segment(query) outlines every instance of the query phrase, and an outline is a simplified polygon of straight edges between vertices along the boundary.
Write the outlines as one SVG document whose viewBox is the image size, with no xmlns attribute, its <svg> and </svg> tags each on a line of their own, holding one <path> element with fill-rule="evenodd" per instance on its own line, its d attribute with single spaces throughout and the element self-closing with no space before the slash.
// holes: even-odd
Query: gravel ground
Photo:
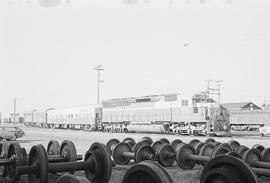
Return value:
<svg viewBox="0 0 270 183">
<path fill-rule="evenodd" d="M 92 143 L 97 142 L 105 143 L 112 138 L 116 138 L 120 140 L 120 141 L 127 137 L 131 137 L 138 141 L 144 136 L 150 136 L 154 141 L 160 138 L 165 137 L 171 141 L 178 138 L 185 142 L 188 142 L 193 139 L 196 138 L 203 141 L 208 137 L 194 136 L 184 136 L 164 134 L 154 134 L 132 133 L 124 134 L 126 133 L 119 133 L 97 132 L 91 132 L 75 130 L 46 129 L 36 128 L 22 127 L 26 134 L 23 138 L 19 139 L 18 140 L 22 147 L 25 147 L 27 152 L 28 153 L 33 145 L 40 144 L 44 145 L 46 147 L 50 139 L 54 139 L 59 141 L 59 143 L 66 139 L 73 141 L 77 149 L 77 153 L 83 155 L 88 149 Z M 188 183 L 198 183 L 201 172 L 202 167 L 198 166 L 193 170 L 183 171 L 175 165 L 172 167 L 166 168 L 169 173 L 175 182 Z M 218 141 L 222 142 L 226 142 L 232 139 L 239 141 L 240 143 L 249 147 L 257 143 L 261 144 L 266 147 L 269 147 L 270 137 L 248 136 L 243 137 L 223 138 L 217 137 L 213 137 Z M 111 178 L 110 183 L 117 183 L 121 182 L 123 176 L 126 171 L 130 166 L 130 165 L 126 166 L 118 166 L 113 169 L 113 173 Z M 60 176 L 56 175 L 50 175 L 50 183 L 53 183 Z M 27 183 L 27 179 L 24 175 L 19 182 L 23 183 Z M 83 172 L 77 172 L 76 175 L 83 175 Z M 0 183 L 7 182 L 0 178 Z"/>
<path fill-rule="evenodd" d="M 74 130 L 50 129 L 34 128 L 22 127 L 26 134 L 23 138 L 18 139 L 22 146 L 26 148 L 27 152 L 29 152 L 30 148 L 34 145 L 38 144 L 42 144 L 46 147 L 50 139 L 54 139 L 59 141 L 59 143 L 66 139 L 73 141 L 76 146 L 78 154 L 84 154 L 88 149 L 92 143 L 97 142 L 105 143 L 112 138 L 116 138 L 120 140 L 120 141 L 127 137 L 133 137 L 136 141 L 140 140 L 143 136 L 147 136 L 151 137 L 154 141 L 159 139 L 163 137 L 167 138 L 171 141 L 178 138 L 187 143 L 191 140 L 195 138 L 199 139 L 199 140 L 203 141 L 209 137 L 201 136 L 185 136 L 165 134 L 155 134 L 133 133 L 119 133 L 97 132 L 93 132 Z M 250 136 L 243 136 L 241 137 L 213 137 L 218 141 L 223 142 L 227 142 L 232 139 L 239 141 L 240 143 L 249 147 L 253 145 L 258 143 L 266 147 L 269 147 L 270 137 Z"/>
</svg>

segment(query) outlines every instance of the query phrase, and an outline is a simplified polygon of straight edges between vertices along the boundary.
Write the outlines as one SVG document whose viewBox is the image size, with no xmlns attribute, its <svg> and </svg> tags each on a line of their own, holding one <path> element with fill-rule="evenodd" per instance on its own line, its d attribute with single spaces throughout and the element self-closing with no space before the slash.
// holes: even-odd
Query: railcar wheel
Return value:
<svg viewBox="0 0 270 183">
<path fill-rule="evenodd" d="M 209 161 L 203 170 L 200 180 L 200 183 L 253 183 L 257 183 L 257 179 L 256 176 L 250 167 L 242 160 L 236 157 L 225 155 L 221 155 L 216 157 Z"/>
<path fill-rule="evenodd" d="M 233 151 L 237 151 L 240 147 L 240 143 L 238 141 L 234 140 L 230 140 L 228 143 L 232 148 Z"/>
<path fill-rule="evenodd" d="M 162 166 L 157 163 L 152 161 L 146 160 L 135 165 L 128 169 L 128 171 L 126 172 L 122 181 L 122 183 L 173 183 L 172 179 L 168 173 Z"/>
<path fill-rule="evenodd" d="M 47 154 L 50 155 L 59 155 L 60 153 L 60 146 L 58 142 L 59 141 L 54 140 L 50 140 L 47 147 Z"/>
<path fill-rule="evenodd" d="M 148 145 L 151 145 L 153 142 L 152 138 L 147 136 L 143 137 L 140 141 L 140 142 L 144 142 L 143 141 L 148 143 Z"/>
</svg>

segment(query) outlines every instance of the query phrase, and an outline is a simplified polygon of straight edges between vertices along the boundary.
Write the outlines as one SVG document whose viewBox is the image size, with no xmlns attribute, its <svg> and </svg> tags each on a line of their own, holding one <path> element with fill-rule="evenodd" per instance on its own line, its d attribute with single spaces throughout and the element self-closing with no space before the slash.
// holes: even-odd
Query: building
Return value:
<svg viewBox="0 0 270 183">
<path fill-rule="evenodd" d="M 250 110 L 248 111 L 253 110 L 261 110 L 261 108 L 255 104 L 251 102 L 242 102 L 240 103 L 227 103 L 221 104 L 223 107 L 230 111 L 245 111 Z"/>
</svg>

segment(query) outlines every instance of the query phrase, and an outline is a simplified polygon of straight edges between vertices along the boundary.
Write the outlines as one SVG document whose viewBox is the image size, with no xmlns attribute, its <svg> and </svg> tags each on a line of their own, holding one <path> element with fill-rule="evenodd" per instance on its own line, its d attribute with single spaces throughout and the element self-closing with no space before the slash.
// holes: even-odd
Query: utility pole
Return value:
<svg viewBox="0 0 270 183">
<path fill-rule="evenodd" d="M 218 97 L 219 103 L 220 104 L 221 93 L 220 90 L 221 82 L 222 84 L 223 80 L 217 80 L 216 82 L 218 86 L 218 95 L 217 93 Z"/>
<path fill-rule="evenodd" d="M 206 103 L 210 97 L 209 94 L 210 96 L 210 82 L 213 80 L 209 79 L 207 81 L 206 79 L 207 85 L 207 89 L 206 94 L 207 92 L 206 101 L 207 99 Z"/>
<path fill-rule="evenodd" d="M 105 70 L 103 69 L 105 68 L 101 68 L 104 66 L 101 65 L 97 65 L 94 69 L 95 71 L 96 69 L 98 74 L 97 85 L 97 104 L 99 105 L 100 91 L 100 83 L 105 81 L 100 80 L 100 72 Z"/>
<path fill-rule="evenodd" d="M 210 94 L 213 95 L 219 96 L 218 97 L 218 102 L 220 105 L 221 92 L 220 90 L 221 84 L 223 81 L 224 80 L 219 80 L 215 81 L 217 84 L 217 88 L 215 87 L 210 87 L 210 82 L 213 80 L 206 80 L 207 84 L 207 101 L 210 97 L 209 98 Z"/>
<path fill-rule="evenodd" d="M 14 99 L 14 114 L 13 112 L 14 117 L 13 115 L 14 124 L 15 126 L 16 116 L 16 102 L 17 98 L 15 96 Z"/>
</svg>

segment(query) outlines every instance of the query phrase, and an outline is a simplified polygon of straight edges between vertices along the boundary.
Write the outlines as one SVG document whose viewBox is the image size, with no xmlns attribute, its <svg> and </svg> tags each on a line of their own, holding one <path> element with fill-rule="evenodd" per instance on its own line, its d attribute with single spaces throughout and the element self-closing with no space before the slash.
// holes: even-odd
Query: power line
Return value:
<svg viewBox="0 0 270 183">
<path fill-rule="evenodd" d="M 211 78 L 210 80 L 209 78 L 207 81 L 206 79 L 207 85 L 207 92 L 206 90 L 207 96 L 207 101 L 210 97 L 210 95 L 217 95 L 218 97 L 218 103 L 220 103 L 221 97 L 221 84 L 223 81 L 224 80 L 219 80 L 215 81 L 217 84 L 217 88 L 213 87 L 210 86 L 210 82 L 212 82 Z"/>
</svg>

